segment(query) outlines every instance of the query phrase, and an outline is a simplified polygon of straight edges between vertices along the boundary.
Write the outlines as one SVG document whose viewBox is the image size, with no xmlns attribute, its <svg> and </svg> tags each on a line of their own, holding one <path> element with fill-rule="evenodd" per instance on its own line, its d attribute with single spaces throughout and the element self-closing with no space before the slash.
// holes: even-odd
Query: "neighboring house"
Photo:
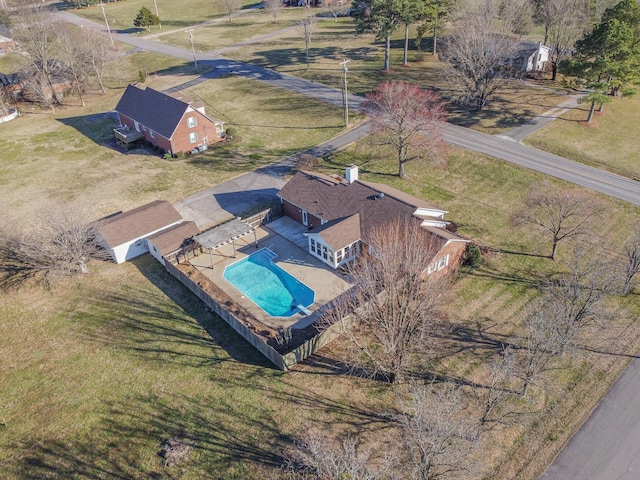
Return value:
<svg viewBox="0 0 640 480">
<path fill-rule="evenodd" d="M 370 244 L 371 235 L 375 229 L 384 227 L 385 223 L 404 218 L 414 218 L 420 221 L 426 235 L 431 235 L 438 251 L 429 264 L 427 273 L 433 273 L 451 265 L 458 265 L 466 248 L 467 240 L 445 229 L 451 223 L 443 219 L 447 212 L 416 198 L 385 185 L 358 180 L 358 167 L 352 165 L 346 169 L 346 178 L 336 177 L 302 171 L 297 173 L 279 192 L 284 214 L 308 227 L 308 249 L 310 253 L 332 267 L 337 268 L 356 258 L 365 247 L 376 247 Z"/>
<path fill-rule="evenodd" d="M 544 71 L 549 58 L 550 47 L 544 45 L 540 42 L 536 43 L 536 42 L 523 41 L 518 44 L 514 61 L 515 66 L 520 66 L 526 72 L 540 72 Z"/>
<path fill-rule="evenodd" d="M 114 261 L 119 264 L 143 254 L 149 251 L 147 237 L 179 224 L 184 220 L 174 207 L 167 201 L 158 200 L 127 212 L 117 214 L 98 223 L 96 230 L 97 237 L 100 244 L 109 251 Z"/>
<path fill-rule="evenodd" d="M 116 107 L 120 126 L 113 131 L 117 140 L 127 144 L 131 142 L 143 139 L 172 155 L 183 152 L 202 151 L 209 145 L 223 140 L 224 134 L 223 122 L 212 118 L 206 115 L 204 105 L 194 103 L 190 100 L 179 96 L 166 95 L 151 88 L 142 89 L 129 84 Z"/>
<path fill-rule="evenodd" d="M 163 265 L 165 265 L 165 257 L 182 249 L 194 243 L 193 237 L 201 232 L 194 221 L 186 221 L 168 228 L 152 235 L 147 238 L 149 252 Z"/>
</svg>

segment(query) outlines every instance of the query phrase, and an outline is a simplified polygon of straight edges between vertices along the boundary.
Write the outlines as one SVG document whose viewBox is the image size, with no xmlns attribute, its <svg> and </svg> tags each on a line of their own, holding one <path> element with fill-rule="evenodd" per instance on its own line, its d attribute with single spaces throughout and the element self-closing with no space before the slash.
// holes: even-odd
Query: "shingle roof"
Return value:
<svg viewBox="0 0 640 480">
<path fill-rule="evenodd" d="M 182 220 L 182 216 L 178 212 L 169 202 L 162 200 L 155 201 L 130 211 L 118 214 L 100 223 L 95 229 L 110 248 L 141 238 L 145 237 L 152 233 Z"/>
<path fill-rule="evenodd" d="M 361 236 L 360 219 L 359 212 L 349 217 L 337 219 L 322 226 L 316 231 L 322 238 L 332 249 L 336 250 L 360 240 Z"/>
<path fill-rule="evenodd" d="M 191 100 L 178 94 L 167 95 L 151 88 L 141 89 L 129 84 L 116 107 L 116 111 L 130 118 L 135 120 L 166 138 L 170 139 L 185 113 L 191 111 L 213 123 L 219 122 L 197 110 L 195 105 L 190 105 Z"/>
<path fill-rule="evenodd" d="M 179 249 L 186 241 L 201 232 L 194 221 L 186 221 L 152 235 L 147 238 L 153 242 L 153 244 L 161 255 L 166 255 Z"/>
<path fill-rule="evenodd" d="M 424 208 L 446 213 L 446 211 L 391 187 L 385 185 L 357 180 L 350 184 L 339 177 L 336 178 L 323 174 L 300 171 L 280 190 L 277 196 L 328 222 L 315 230 L 332 248 L 340 248 L 359 239 L 369 243 L 373 231 L 388 222 L 400 218 L 412 218 L 417 208 Z M 429 233 L 438 236 L 443 245 L 449 240 L 464 240 L 455 234 L 442 228 L 432 227 L 424 227 Z"/>
</svg>

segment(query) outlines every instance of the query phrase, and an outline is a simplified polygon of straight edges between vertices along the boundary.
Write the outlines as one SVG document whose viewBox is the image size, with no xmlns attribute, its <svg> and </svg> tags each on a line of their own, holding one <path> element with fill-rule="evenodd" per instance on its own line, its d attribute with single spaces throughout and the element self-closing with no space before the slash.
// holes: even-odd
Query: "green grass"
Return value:
<svg viewBox="0 0 640 480">
<path fill-rule="evenodd" d="M 560 119 L 525 139 L 527 144 L 592 166 L 634 179 L 640 180 L 640 163 L 638 159 L 638 139 L 640 135 L 640 97 L 632 98 L 614 98 L 612 103 L 606 104 L 603 114 L 596 114 L 591 124 L 586 123 L 589 105 L 583 104 L 563 115 Z"/>
</svg>

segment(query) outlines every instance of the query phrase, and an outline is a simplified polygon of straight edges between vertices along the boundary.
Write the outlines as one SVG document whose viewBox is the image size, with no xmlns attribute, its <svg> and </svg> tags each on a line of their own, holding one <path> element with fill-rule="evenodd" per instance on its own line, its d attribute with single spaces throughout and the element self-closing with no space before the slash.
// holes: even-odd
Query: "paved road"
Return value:
<svg viewBox="0 0 640 480">
<path fill-rule="evenodd" d="M 640 417 L 638 397 L 640 390 L 640 358 L 635 358 L 617 382 L 601 401 L 590 417 L 564 448 L 540 480 L 640 480 Z"/>
<path fill-rule="evenodd" d="M 632 180 L 556 156 L 521 144 L 509 138 L 502 138 L 447 124 L 444 135 L 445 140 L 454 145 L 501 159 L 556 177 L 640 206 L 640 181 Z M 283 74 L 257 66 L 231 60 L 212 53 L 197 54 L 199 62 L 205 61 L 213 65 L 214 70 L 204 75 L 190 84 L 230 73 L 260 81 L 337 105 L 342 105 L 342 95 L 340 90 Z M 128 34 L 115 34 L 119 41 L 144 49 L 187 60 L 192 60 L 192 52 L 186 49 L 160 44 L 148 39 Z M 59 16 L 65 20 L 89 28 L 104 32 L 104 27 L 66 12 L 60 12 Z M 357 109 L 363 101 L 362 97 L 351 95 L 348 99 L 352 108 Z"/>
</svg>

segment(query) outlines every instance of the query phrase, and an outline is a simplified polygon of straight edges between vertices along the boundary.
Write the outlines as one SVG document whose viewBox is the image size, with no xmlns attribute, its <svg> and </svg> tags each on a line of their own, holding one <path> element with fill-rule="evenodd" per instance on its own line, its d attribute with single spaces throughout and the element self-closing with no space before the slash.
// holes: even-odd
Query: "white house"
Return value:
<svg viewBox="0 0 640 480">
<path fill-rule="evenodd" d="M 550 50 L 548 46 L 544 45 L 540 42 L 521 41 L 517 46 L 516 60 L 522 67 L 525 72 L 543 72 L 549 59 Z"/>
<path fill-rule="evenodd" d="M 175 225 L 179 224 L 184 220 L 178 212 L 168 201 L 158 200 L 127 212 L 120 213 L 98 223 L 95 229 L 98 240 L 103 247 L 109 251 L 114 261 L 119 264 L 148 252 L 149 248 L 146 238 Z"/>
</svg>

